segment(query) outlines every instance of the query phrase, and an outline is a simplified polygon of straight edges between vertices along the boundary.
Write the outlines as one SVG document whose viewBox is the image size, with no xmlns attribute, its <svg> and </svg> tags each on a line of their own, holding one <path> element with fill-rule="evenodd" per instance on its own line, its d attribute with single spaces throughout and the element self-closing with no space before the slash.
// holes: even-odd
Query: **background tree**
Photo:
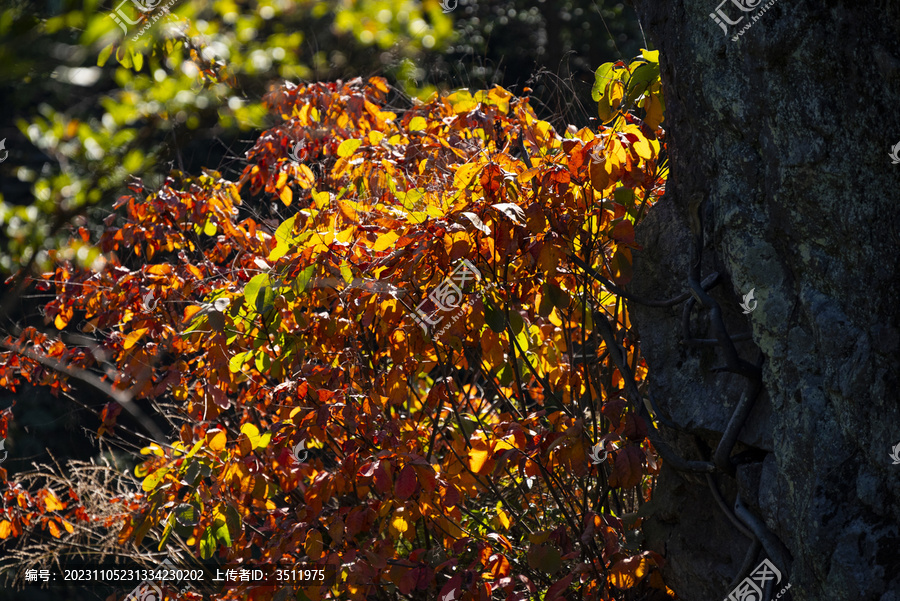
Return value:
<svg viewBox="0 0 900 601">
<path fill-rule="evenodd" d="M 717 3 L 636 2 L 642 23 L 662 52 L 673 173 L 667 193 L 637 231 L 634 293 L 683 292 L 692 280 L 717 271 L 723 284 L 695 299 L 684 312 L 631 305 L 652 377 L 649 391 L 673 426 L 667 436 L 684 458 L 705 463 L 685 472 L 665 463 L 645 527 L 651 547 L 667 557 L 667 583 L 695 598 L 722 598 L 730 583 L 766 556 L 781 565 L 795 599 L 897 599 L 900 594 L 898 535 L 900 472 L 889 456 L 898 439 L 898 263 L 898 215 L 893 199 L 900 174 L 888 155 L 900 136 L 900 118 L 893 104 L 900 91 L 900 7 L 894 4 L 776 2 L 760 13 L 761 3 L 719 5 L 732 22 L 726 34 L 710 17 Z M 738 303 L 752 289 L 759 305 L 747 315 Z M 736 454 L 717 453 L 737 436 Z M 702 470 L 714 463 L 711 489 Z M 735 341 L 736 363 L 727 337 Z"/>
</svg>

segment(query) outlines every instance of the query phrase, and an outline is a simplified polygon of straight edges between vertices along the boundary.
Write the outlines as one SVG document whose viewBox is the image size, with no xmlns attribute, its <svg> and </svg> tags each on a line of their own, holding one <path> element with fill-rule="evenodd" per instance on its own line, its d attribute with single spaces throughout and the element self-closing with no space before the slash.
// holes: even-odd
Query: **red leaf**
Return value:
<svg viewBox="0 0 900 601">
<path fill-rule="evenodd" d="M 631 488 L 640 484 L 642 478 L 641 453 L 636 446 L 625 446 L 616 453 L 613 469 L 609 481 L 610 486 L 626 489 Z"/>
<path fill-rule="evenodd" d="M 545 601 L 555 601 L 569 586 L 573 578 L 574 574 L 570 574 L 563 578 L 551 586 L 548 590 L 545 596 Z"/>
<path fill-rule="evenodd" d="M 407 464 L 401 471 L 399 476 L 396 481 L 394 491 L 395 497 L 401 500 L 409 499 L 415 492 L 418 484 L 415 469 L 411 464 Z"/>
</svg>

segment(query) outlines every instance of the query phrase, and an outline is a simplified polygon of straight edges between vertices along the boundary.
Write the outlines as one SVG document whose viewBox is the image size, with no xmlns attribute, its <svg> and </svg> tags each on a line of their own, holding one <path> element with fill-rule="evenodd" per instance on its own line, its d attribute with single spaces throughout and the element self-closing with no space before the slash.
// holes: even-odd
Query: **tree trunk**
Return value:
<svg viewBox="0 0 900 601">
<path fill-rule="evenodd" d="M 672 421 L 660 433 L 682 459 L 711 461 L 741 398 L 751 401 L 748 419 L 740 420 L 738 442 L 711 476 L 676 470 L 666 461 L 643 525 L 649 547 L 667 557 L 666 582 L 686 600 L 725 600 L 735 584 L 766 557 L 782 571 L 782 581 L 761 600 L 768 601 L 789 582 L 790 591 L 779 599 L 900 601 L 900 467 L 888 456 L 900 439 L 900 379 L 898 375 L 900 274 L 898 268 L 900 166 L 887 155 L 900 140 L 900 3 L 854 1 L 742 0 L 719 4 L 720 0 L 634 0 L 644 30 L 661 53 L 671 171 L 667 193 L 637 231 L 644 250 L 635 253 L 632 292 L 644 298 L 669 298 L 687 290 L 693 255 L 700 257 L 699 280 L 719 271 L 717 286 L 674 308 L 631 306 L 650 371 L 650 393 L 662 417 Z M 717 339 L 716 304 L 729 335 L 749 334 L 752 339 L 735 342 L 739 362 L 728 361 L 726 344 L 685 344 L 685 338 Z M 752 289 L 758 305 L 746 315 L 739 304 Z M 761 364 L 760 394 L 754 394 L 754 365 Z M 748 554 L 752 536 L 763 537 L 760 552 Z M 738 493 L 747 510 L 731 516 Z M 720 8 L 721 26 L 709 16 Z M 716 502 L 713 489 L 720 490 L 724 503 Z M 690 305 L 685 329 L 683 305 Z"/>
</svg>

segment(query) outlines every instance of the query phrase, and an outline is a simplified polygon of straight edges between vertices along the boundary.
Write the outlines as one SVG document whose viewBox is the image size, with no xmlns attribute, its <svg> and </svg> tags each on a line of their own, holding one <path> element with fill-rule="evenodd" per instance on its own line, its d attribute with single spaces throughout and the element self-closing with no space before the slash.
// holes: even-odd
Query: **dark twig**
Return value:
<svg viewBox="0 0 900 601">
<path fill-rule="evenodd" d="M 752 540 L 757 539 L 752 531 L 747 528 L 725 502 L 719 490 L 713 474 L 707 474 L 706 479 L 711 492 L 717 504 L 724 513 L 738 530 L 748 538 Z"/>
<path fill-rule="evenodd" d="M 166 438 L 162 431 L 156 425 L 133 401 L 135 394 L 130 391 L 117 390 L 109 383 L 87 370 L 65 364 L 53 358 L 37 353 L 30 349 L 2 340 L 0 346 L 10 351 L 24 356 L 53 370 L 86 383 L 115 401 L 131 414 L 143 429 L 147 431 L 154 440 L 163 445 L 167 445 Z"/>
<path fill-rule="evenodd" d="M 753 407 L 756 399 L 762 390 L 762 379 L 754 379 L 736 406 L 714 454 L 714 462 L 718 469 L 724 472 L 732 473 L 734 469 L 730 456 L 743 426 Z M 762 359 L 762 352 L 759 357 Z"/>
<path fill-rule="evenodd" d="M 748 549 L 743 563 L 738 573 L 729 586 L 728 589 L 733 590 L 742 580 L 748 576 L 751 571 L 756 565 L 756 559 L 762 547 L 760 542 L 754 535 L 753 541 Z"/>
<path fill-rule="evenodd" d="M 630 293 L 619 287 L 596 271 L 581 258 L 574 254 L 569 256 L 575 264 L 613 293 L 627 300 L 651 307 L 671 307 L 687 300 L 691 297 L 691 292 L 685 292 L 673 298 L 664 300 L 649 300 L 638 297 Z M 702 284 L 703 289 L 709 289 L 713 287 L 718 280 L 719 274 L 714 272 L 705 279 Z"/>
<path fill-rule="evenodd" d="M 680 458 L 666 443 L 662 441 L 653 428 L 653 422 L 635 382 L 634 376 L 624 356 L 624 351 L 616 342 L 612 327 L 604 314 L 592 308 L 599 332 L 607 347 L 610 356 L 624 379 L 626 395 L 631 402 L 633 411 L 642 418 L 651 426 L 648 430 L 648 437 L 663 459 L 678 471 L 709 473 L 715 471 L 715 467 L 711 462 L 701 461 L 691 461 Z"/>
<path fill-rule="evenodd" d="M 767 555 L 784 575 L 788 573 L 790 554 L 788 550 L 775 534 L 771 532 L 764 522 L 750 511 L 743 503 L 739 492 L 736 498 L 734 507 L 735 515 L 749 527 L 759 540 L 762 545 L 765 549 Z"/>
</svg>

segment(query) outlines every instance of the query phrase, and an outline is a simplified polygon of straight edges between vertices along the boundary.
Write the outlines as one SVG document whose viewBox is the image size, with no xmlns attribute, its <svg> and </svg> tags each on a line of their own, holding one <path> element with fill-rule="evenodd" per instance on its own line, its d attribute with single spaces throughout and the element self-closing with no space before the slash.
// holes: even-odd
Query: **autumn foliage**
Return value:
<svg viewBox="0 0 900 601">
<path fill-rule="evenodd" d="M 121 518 L 94 526 L 117 529 L 120 544 L 174 551 L 177 538 L 199 557 L 231 565 L 290 562 L 335 566 L 339 581 L 332 587 L 302 587 L 308 599 L 532 599 L 635 599 L 668 594 L 658 569 L 663 559 L 628 540 L 641 523 L 636 510 L 649 498 L 660 461 L 646 436 L 648 426 L 624 399 L 624 378 L 609 354 L 623 352 L 641 387 L 645 373 L 623 300 L 609 288 L 629 284 L 635 224 L 664 192 L 662 101 L 655 52 L 628 64 L 604 65 L 598 72 L 599 128 L 557 131 L 522 99 L 500 88 L 474 93 L 464 90 L 399 109 L 389 106 L 392 91 L 382 79 L 281 86 L 265 98 L 280 123 L 260 135 L 237 182 L 210 170 L 197 177 L 175 176 L 153 192 L 137 184 L 120 201 L 99 241 L 83 229 L 74 233 L 101 249 L 104 259 L 88 269 L 63 260 L 36 285 L 57 295 L 44 309 L 49 328 L 95 339 L 118 390 L 155 402 L 172 426 L 169 441 L 143 442 L 134 494 L 108 493 Z M 74 524 L 92 523 L 73 491 L 28 490 L 5 481 L 0 519 L 0 538 L 23 537 L 36 527 L 62 538 Z M 98 352 L 37 328 L 6 342 L 72 368 L 107 373 Z M 4 353 L 0 384 L 12 389 L 25 381 L 65 390 L 83 383 L 18 351 Z M 433 299 L 464 261 L 478 270 L 443 312 Z M 126 438 L 120 404 L 109 403 L 95 426 L 103 439 Z M 223 598 L 284 599 L 275 587 L 232 589 Z M 174 508 L 195 507 L 200 521 L 191 528 L 175 522 Z M 597 320 L 611 324 L 619 348 L 608 349 Z M 261 218 L 253 208 L 274 204 L 280 220 Z M 309 455 L 302 463 L 292 453 L 302 443 Z M 428 331 L 419 325 L 423 313 L 436 322 Z"/>
</svg>

